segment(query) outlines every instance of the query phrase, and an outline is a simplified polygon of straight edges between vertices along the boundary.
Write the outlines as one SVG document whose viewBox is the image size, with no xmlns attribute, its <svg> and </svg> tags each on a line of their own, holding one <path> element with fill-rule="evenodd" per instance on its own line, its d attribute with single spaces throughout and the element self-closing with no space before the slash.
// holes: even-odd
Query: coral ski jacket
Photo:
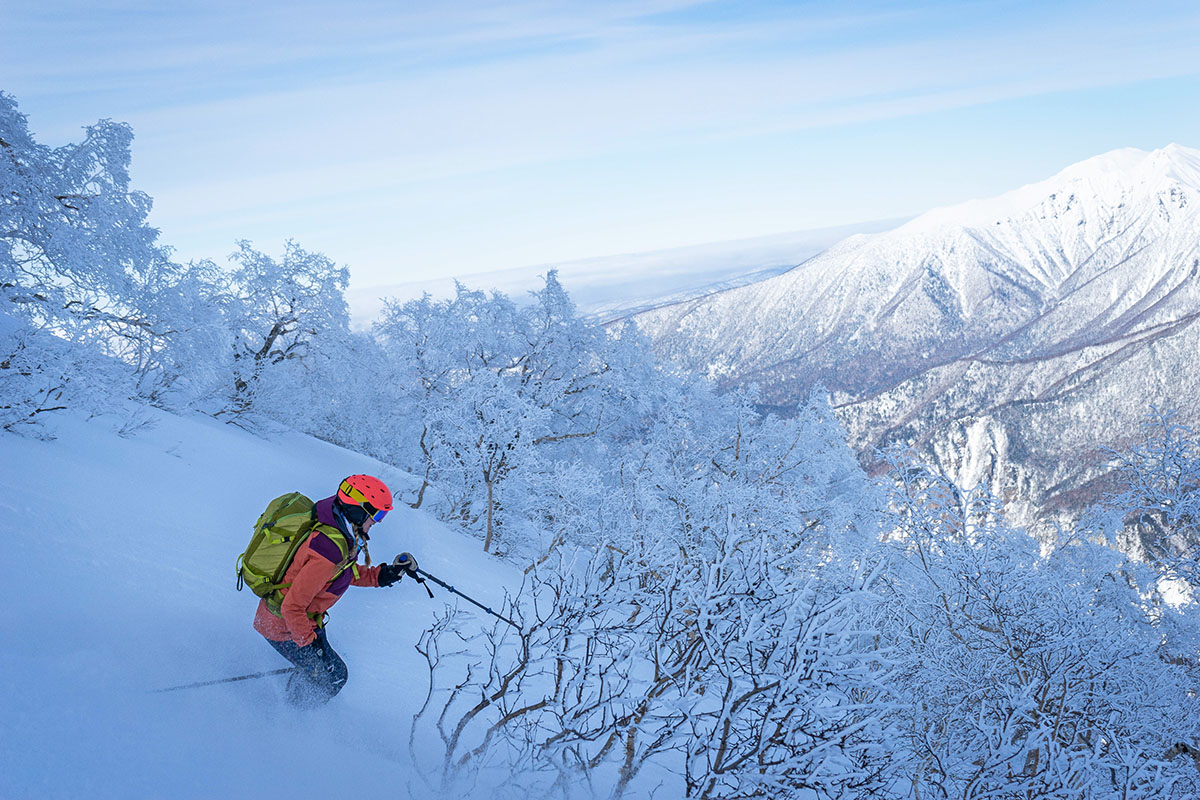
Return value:
<svg viewBox="0 0 1200 800">
<path fill-rule="evenodd" d="M 334 496 L 315 503 L 317 525 L 296 554 L 285 574 L 284 582 L 292 584 L 282 590 L 281 616 L 275 616 L 268 608 L 265 599 L 260 602 L 253 627 L 266 638 L 275 641 L 293 640 L 298 646 L 306 646 L 314 640 L 329 608 L 339 600 L 349 586 L 378 586 L 379 567 L 364 567 L 356 564 L 357 556 L 345 569 L 337 570 L 344 557 L 338 544 L 321 529 L 343 530 L 333 511 Z M 352 533 L 345 537 L 357 555 L 358 543 Z"/>
</svg>

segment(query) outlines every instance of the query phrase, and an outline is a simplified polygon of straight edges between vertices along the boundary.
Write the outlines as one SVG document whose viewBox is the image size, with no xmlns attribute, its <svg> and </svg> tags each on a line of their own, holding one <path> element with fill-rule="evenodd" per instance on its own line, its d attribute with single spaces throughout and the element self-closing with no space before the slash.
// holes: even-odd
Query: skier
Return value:
<svg viewBox="0 0 1200 800">
<path fill-rule="evenodd" d="M 328 701 L 341 690 L 347 679 L 347 665 L 330 646 L 324 621 L 331 606 L 339 600 L 349 586 L 391 586 L 407 572 L 416 575 L 417 561 L 410 553 L 400 553 L 392 563 L 372 567 L 366 546 L 371 528 L 392 510 L 392 494 L 380 479 L 367 475 L 353 475 L 342 481 L 335 495 L 316 502 L 312 511 L 316 522 L 304 543 L 297 550 L 280 587 L 282 599 L 275 614 L 265 598 L 259 604 L 253 627 L 285 658 L 301 669 L 291 675 L 287 688 L 289 700 L 298 705 L 314 706 Z M 366 554 L 366 566 L 357 564 L 359 551 Z"/>
</svg>

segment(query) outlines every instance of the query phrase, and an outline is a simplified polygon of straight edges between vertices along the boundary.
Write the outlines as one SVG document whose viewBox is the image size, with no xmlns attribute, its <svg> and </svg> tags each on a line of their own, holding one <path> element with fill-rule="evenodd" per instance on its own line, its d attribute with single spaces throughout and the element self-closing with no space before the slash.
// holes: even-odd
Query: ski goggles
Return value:
<svg viewBox="0 0 1200 800">
<path fill-rule="evenodd" d="M 359 505 L 342 504 L 342 510 L 347 520 L 353 524 L 357 525 L 361 525 L 369 519 L 379 522 L 383 520 L 389 511 L 377 509 L 368 502 L 364 501 Z"/>
</svg>

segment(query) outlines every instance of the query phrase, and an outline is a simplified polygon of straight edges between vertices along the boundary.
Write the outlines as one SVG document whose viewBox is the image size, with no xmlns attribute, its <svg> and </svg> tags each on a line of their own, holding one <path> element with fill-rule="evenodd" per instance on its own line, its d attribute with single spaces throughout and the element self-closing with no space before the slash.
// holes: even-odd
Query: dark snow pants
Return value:
<svg viewBox="0 0 1200 800">
<path fill-rule="evenodd" d="M 301 669 L 288 677 L 287 692 L 289 701 L 298 706 L 309 707 L 317 706 L 329 701 L 340 691 L 346 682 L 348 675 L 346 664 L 330 646 L 324 629 L 320 629 L 314 642 L 302 648 L 292 641 L 268 641 L 282 656 Z"/>
</svg>

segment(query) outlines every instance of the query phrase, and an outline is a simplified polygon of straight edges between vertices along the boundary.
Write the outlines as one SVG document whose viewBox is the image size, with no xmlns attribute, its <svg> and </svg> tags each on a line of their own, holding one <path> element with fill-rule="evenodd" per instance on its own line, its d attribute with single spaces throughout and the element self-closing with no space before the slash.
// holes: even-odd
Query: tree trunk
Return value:
<svg viewBox="0 0 1200 800">
<path fill-rule="evenodd" d="M 493 480 L 485 474 L 485 480 L 487 487 L 488 494 L 487 501 L 487 520 L 485 541 L 484 548 L 485 553 L 490 552 L 490 547 L 493 536 L 493 508 L 494 504 L 493 497 Z"/>
</svg>

